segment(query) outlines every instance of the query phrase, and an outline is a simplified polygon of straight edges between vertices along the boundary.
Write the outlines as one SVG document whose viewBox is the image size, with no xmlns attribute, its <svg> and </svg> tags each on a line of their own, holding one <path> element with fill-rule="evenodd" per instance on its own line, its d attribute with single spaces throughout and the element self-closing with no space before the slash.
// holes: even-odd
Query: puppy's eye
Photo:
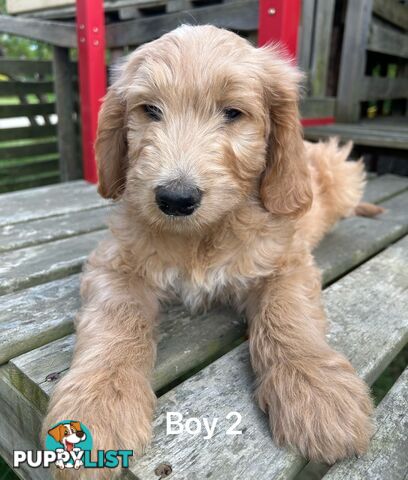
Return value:
<svg viewBox="0 0 408 480">
<path fill-rule="evenodd" d="M 144 106 L 143 104 L 143 109 L 146 115 L 152 120 L 156 121 L 160 121 L 162 118 L 162 113 L 161 109 L 154 105 L 146 104 Z"/>
<path fill-rule="evenodd" d="M 227 108 L 222 111 L 227 122 L 230 123 L 234 122 L 236 120 L 241 117 L 242 113 L 240 110 L 232 108 Z"/>
</svg>

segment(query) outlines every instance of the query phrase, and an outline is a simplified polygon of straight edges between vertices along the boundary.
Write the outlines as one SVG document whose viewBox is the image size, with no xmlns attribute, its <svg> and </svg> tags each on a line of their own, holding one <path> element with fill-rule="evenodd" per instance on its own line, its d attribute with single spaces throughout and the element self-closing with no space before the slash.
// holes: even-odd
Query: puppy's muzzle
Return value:
<svg viewBox="0 0 408 480">
<path fill-rule="evenodd" d="M 179 184 L 171 184 L 164 186 L 160 186 L 156 188 L 155 193 L 156 202 L 160 210 L 167 215 L 172 216 L 187 216 L 192 214 L 200 205 L 202 194 L 201 190 L 195 186 Z"/>
</svg>

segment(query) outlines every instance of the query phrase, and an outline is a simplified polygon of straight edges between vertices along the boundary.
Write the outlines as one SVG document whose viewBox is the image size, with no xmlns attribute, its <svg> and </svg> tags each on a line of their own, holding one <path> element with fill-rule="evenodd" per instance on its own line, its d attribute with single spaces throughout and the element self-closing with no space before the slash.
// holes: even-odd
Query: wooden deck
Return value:
<svg viewBox="0 0 408 480">
<path fill-rule="evenodd" d="M 351 140 L 357 145 L 388 148 L 391 149 L 397 149 L 408 150 L 408 117 L 387 117 L 370 120 L 366 120 L 355 123 L 337 123 L 330 125 L 310 127 L 305 128 L 305 139 L 314 140 L 325 139 L 332 136 L 337 136 L 346 141 Z"/>
<path fill-rule="evenodd" d="M 88 253 L 105 234 L 105 218 L 111 207 L 98 197 L 93 186 L 78 181 L 0 196 L 0 410 L 0 455 L 10 462 L 13 449 L 38 449 L 40 427 L 50 393 L 69 367 L 74 342 L 73 319 L 79 305 L 79 272 Z M 127 479 L 158 480 L 154 470 L 161 463 L 171 464 L 173 472 L 167 479 L 188 480 L 200 479 L 228 480 L 269 478 L 293 479 L 307 461 L 289 450 L 276 448 L 270 435 L 265 417 L 256 406 L 252 397 L 254 380 L 249 363 L 244 321 L 228 309 L 219 308 L 204 315 L 192 316 L 180 306 L 174 306 L 162 314 L 157 364 L 154 377 L 154 387 L 160 394 L 155 420 L 155 437 L 152 447 L 122 476 Z M 371 385 L 408 341 L 408 178 L 386 175 L 369 180 L 365 200 L 383 205 L 387 212 L 378 219 L 352 218 L 344 220 L 328 235 L 317 249 L 316 256 L 323 273 L 325 287 L 324 299 L 330 322 L 329 342 L 348 356 L 359 373 Z M 408 439 L 408 372 L 405 372 L 376 410 L 377 428 L 369 453 L 364 457 L 343 462 L 331 468 L 324 478 L 328 480 L 363 478 L 390 480 L 406 479 L 408 474 L 408 457 L 404 453 Z M 211 440 L 185 435 L 165 435 L 165 412 L 176 410 L 187 416 L 218 418 L 220 429 Z M 229 436 L 223 433 L 230 424 L 225 417 L 230 410 L 242 414 L 242 436 Z M 49 470 L 24 468 L 16 472 L 24 479 L 46 480 L 51 479 Z"/>
</svg>

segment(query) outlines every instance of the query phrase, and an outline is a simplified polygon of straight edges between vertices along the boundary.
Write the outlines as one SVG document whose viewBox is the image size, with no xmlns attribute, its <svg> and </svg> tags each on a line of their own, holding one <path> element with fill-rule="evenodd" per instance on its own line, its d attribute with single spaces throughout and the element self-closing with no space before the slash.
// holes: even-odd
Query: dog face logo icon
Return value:
<svg viewBox="0 0 408 480">
<path fill-rule="evenodd" d="M 85 440 L 87 435 L 81 429 L 80 422 L 71 422 L 69 423 L 63 423 L 56 426 L 47 432 L 52 436 L 55 440 L 63 445 L 65 450 L 70 451 L 74 449 L 75 445 Z"/>
<path fill-rule="evenodd" d="M 59 455 L 59 459 L 55 463 L 57 467 L 61 469 L 68 468 L 78 469 L 84 465 L 83 460 L 84 450 L 91 450 L 92 446 L 92 439 L 89 430 L 82 424 L 78 421 L 69 420 L 65 420 L 52 427 L 48 432 L 46 443 L 47 449 L 53 450 Z"/>
</svg>

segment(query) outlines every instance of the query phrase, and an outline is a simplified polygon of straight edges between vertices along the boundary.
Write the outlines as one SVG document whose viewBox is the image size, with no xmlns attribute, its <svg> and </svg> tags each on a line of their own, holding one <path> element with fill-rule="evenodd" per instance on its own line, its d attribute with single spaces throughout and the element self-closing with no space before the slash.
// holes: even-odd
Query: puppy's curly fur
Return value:
<svg viewBox="0 0 408 480">
<path fill-rule="evenodd" d="M 78 337 L 71 369 L 55 389 L 44 428 L 62 419 L 75 418 L 87 425 L 94 435 L 96 449 L 132 448 L 139 454 L 150 440 L 155 397 L 149 382 L 155 359 L 154 329 L 160 303 L 177 298 L 194 311 L 218 302 L 228 303 L 248 316 L 251 360 L 258 379 L 257 396 L 261 408 L 268 413 L 274 438 L 279 444 L 295 446 L 308 459 L 330 463 L 347 456 L 365 452 L 370 437 L 372 404 L 367 386 L 359 379 L 348 361 L 325 342 L 325 316 L 321 302 L 321 278 L 310 251 L 336 221 L 354 213 L 365 187 L 362 162 L 346 162 L 351 145 L 340 148 L 336 140 L 313 145 L 303 141 L 298 109 L 300 74 L 275 47 L 257 49 L 233 33 L 210 26 L 183 26 L 130 54 L 105 98 L 100 114 L 96 151 L 99 168 L 99 192 L 105 197 L 121 199 L 110 224 L 111 235 L 91 254 L 82 279 L 83 306 L 76 323 Z M 201 205 L 190 216 L 167 216 L 157 207 L 155 189 L 173 183 L 195 185 L 202 193 Z M 103 478 L 106 472 L 86 471 L 86 478 Z M 227 108 L 242 112 L 232 119 L 225 116 Z M 150 116 L 144 105 L 154 105 L 157 115 Z"/>
</svg>

